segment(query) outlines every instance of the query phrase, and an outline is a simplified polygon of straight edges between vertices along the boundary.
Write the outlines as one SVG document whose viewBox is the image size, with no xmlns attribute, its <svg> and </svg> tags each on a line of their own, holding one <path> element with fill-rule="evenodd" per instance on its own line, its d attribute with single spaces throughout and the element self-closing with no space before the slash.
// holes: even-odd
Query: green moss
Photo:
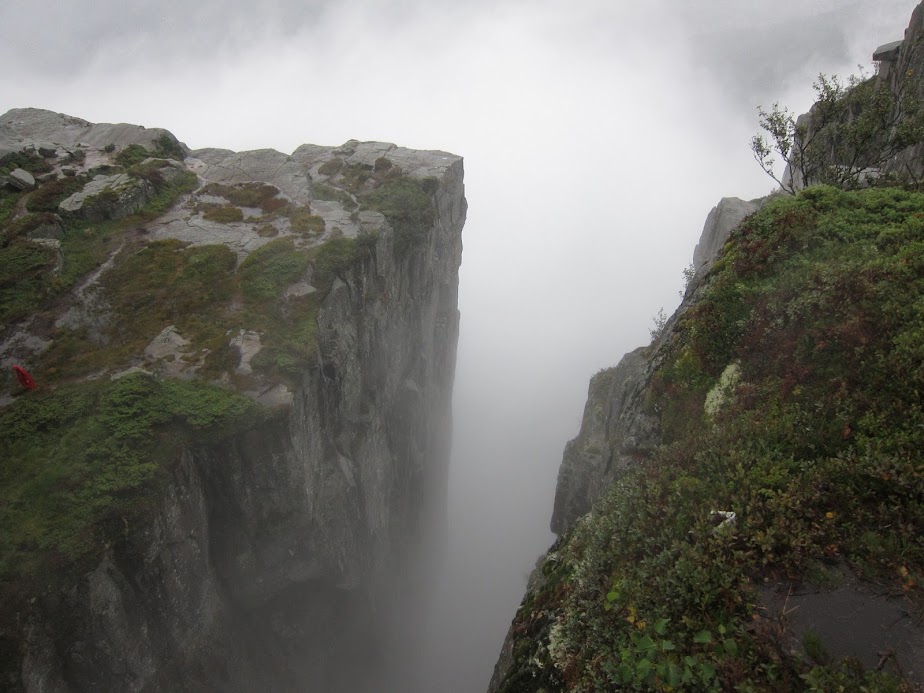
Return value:
<svg viewBox="0 0 924 693">
<path fill-rule="evenodd" d="M 186 157 L 185 151 L 177 139 L 172 135 L 168 133 L 163 133 L 154 139 L 154 155 L 161 158 L 168 158 L 183 161 Z"/>
<path fill-rule="evenodd" d="M 162 475 L 182 446 L 219 440 L 256 419 L 256 405 L 241 396 L 198 382 L 162 380 L 136 373 L 115 381 L 87 382 L 50 391 L 28 393 L 0 412 L 0 445 L 6 452 L 0 465 L 0 555 L 0 575 L 4 580 L 37 578 L 50 583 L 48 570 L 70 570 L 99 555 L 106 544 L 141 521 L 152 508 Z"/>
<path fill-rule="evenodd" d="M 12 190 L 4 186 L 0 186 L 0 226 L 7 224 L 12 216 L 16 205 L 23 193 L 17 190 Z"/>
<path fill-rule="evenodd" d="M 139 144 L 129 144 L 117 153 L 114 158 L 115 163 L 125 168 L 129 168 L 139 164 L 149 158 L 174 159 L 180 161 L 185 160 L 185 152 L 177 140 L 171 135 L 164 133 L 153 141 L 151 149 Z M 104 151 L 110 151 L 108 144 Z"/>
<path fill-rule="evenodd" d="M 126 231 L 163 213 L 172 206 L 180 195 L 193 189 L 198 181 L 192 173 L 184 173 L 167 183 L 162 181 L 154 196 L 144 208 L 137 213 L 119 220 L 98 222 L 66 220 L 61 249 L 64 260 L 60 273 L 54 276 L 50 271 L 54 265 L 51 251 L 29 243 L 15 249 L 8 248 L 5 266 L 9 273 L 9 282 L 5 289 L 0 289 L 0 314 L 3 320 L 14 320 L 36 311 L 43 310 L 89 272 L 103 263 L 115 249 Z M 47 183 L 28 198 L 28 209 L 56 210 L 59 201 L 82 187 L 84 181 L 79 178 L 66 178 Z M 17 233 L 32 224 L 48 218 L 40 214 L 26 217 L 9 228 Z M 15 283 L 16 276 L 23 280 Z"/>
</svg>

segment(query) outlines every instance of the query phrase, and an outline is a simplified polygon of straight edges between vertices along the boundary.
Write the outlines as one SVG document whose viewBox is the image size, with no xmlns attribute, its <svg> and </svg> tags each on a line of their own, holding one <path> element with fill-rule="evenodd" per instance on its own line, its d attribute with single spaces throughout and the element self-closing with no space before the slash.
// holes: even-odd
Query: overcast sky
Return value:
<svg viewBox="0 0 924 693">
<path fill-rule="evenodd" d="M 450 560 L 424 689 L 463 693 L 483 690 L 531 564 L 552 539 L 547 529 L 561 448 L 577 432 L 589 376 L 647 340 L 654 313 L 676 308 L 682 275 L 709 209 L 723 196 L 760 197 L 773 185 L 753 162 L 746 142 L 756 129 L 756 106 L 780 101 L 801 112 L 809 107 L 812 77 L 821 72 L 845 75 L 868 63 L 877 45 L 901 38 L 916 0 L 496 0 L 189 1 L 65 0 L 55 3 L 0 2 L 0 113 L 14 107 L 42 107 L 99 122 L 128 122 L 167 128 L 191 147 L 274 148 L 290 153 L 300 143 L 338 144 L 350 138 L 384 140 L 415 148 L 442 149 L 464 156 L 469 210 L 460 286 L 461 331 L 456 386 L 456 432 L 450 500 Z"/>
</svg>

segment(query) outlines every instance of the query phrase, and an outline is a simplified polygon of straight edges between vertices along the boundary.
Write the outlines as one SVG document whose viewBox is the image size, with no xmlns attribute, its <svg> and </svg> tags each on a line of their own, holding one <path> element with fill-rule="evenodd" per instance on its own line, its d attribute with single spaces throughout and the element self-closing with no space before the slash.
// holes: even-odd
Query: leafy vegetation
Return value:
<svg viewBox="0 0 924 693">
<path fill-rule="evenodd" d="M 27 209 L 32 212 L 57 212 L 58 204 L 72 194 L 81 190 L 88 180 L 82 176 L 66 177 L 47 182 L 31 193 L 26 202 Z"/>
<path fill-rule="evenodd" d="M 161 380 L 144 374 L 132 374 L 115 381 L 85 382 L 50 391 L 39 391 L 0 411 L 0 446 L 5 452 L 0 463 L 0 575 L 1 580 L 40 579 L 44 582 L 65 577 L 54 571 L 70 571 L 99 555 L 106 545 L 132 529 L 155 508 L 146 501 L 152 499 L 181 446 L 219 439 L 258 420 L 258 409 L 248 398 L 196 381 Z"/>
<path fill-rule="evenodd" d="M 261 208 L 266 213 L 277 211 L 287 204 L 285 200 L 278 198 L 279 190 L 274 186 L 261 183 L 247 183 L 235 185 L 229 185 L 217 183 L 210 183 L 201 190 L 199 194 L 213 195 L 225 198 L 232 204 L 243 207 Z"/>
<path fill-rule="evenodd" d="M 526 633 L 514 643 L 515 661 L 501 691 L 532 691 L 525 682 L 541 681 L 547 690 L 749 690 L 908 690 L 893 673 L 861 670 L 855 663 L 827 661 L 821 642 L 805 641 L 812 663 L 793 655 L 774 621 L 760 608 L 756 587 L 764 579 L 818 579 L 819 567 L 841 562 L 922 604 L 924 497 L 922 401 L 924 373 L 924 195 L 888 187 L 851 192 L 815 186 L 794 197 L 776 198 L 740 226 L 698 291 L 698 297 L 660 344 L 659 366 L 649 387 L 647 406 L 661 417 L 662 446 L 616 482 L 599 506 L 549 553 L 543 586 L 521 606 L 513 631 Z M 704 402 L 732 363 L 740 370 L 711 416 L 704 414 Z M 713 510 L 735 511 L 736 523 L 716 526 Z"/>
<path fill-rule="evenodd" d="M 759 133 L 751 139 L 751 150 L 762 169 L 789 193 L 810 185 L 827 184 L 849 189 L 872 183 L 889 160 L 906 148 L 924 141 L 924 110 L 915 94 L 910 75 L 900 84 L 897 96 L 888 83 L 862 75 L 849 78 L 845 85 L 836 77 L 821 74 L 814 84 L 817 100 L 807 117 L 798 121 L 792 112 L 776 103 L 770 111 L 759 109 L 759 122 L 769 139 Z M 774 171 L 775 155 L 779 155 L 790 171 L 786 179 L 778 178 Z M 907 179 L 909 171 L 893 172 L 892 178 Z"/>
<path fill-rule="evenodd" d="M 45 300 L 50 289 L 45 277 L 48 271 L 54 264 L 54 252 L 50 249 L 23 239 L 14 242 L 0 249 L 0 324 L 7 324 L 39 308 Z"/>
<path fill-rule="evenodd" d="M 114 159 L 117 164 L 126 168 L 139 164 L 146 159 L 151 157 L 152 153 L 145 147 L 139 144 L 129 144 L 115 155 Z"/>
<path fill-rule="evenodd" d="M 292 230 L 304 234 L 316 235 L 323 233 L 325 226 L 325 222 L 323 218 L 312 214 L 310 208 L 306 207 L 289 207 L 287 214 L 290 220 Z"/>
<path fill-rule="evenodd" d="M 185 153 L 176 139 L 164 133 L 154 140 L 152 151 L 140 144 L 129 144 L 115 155 L 114 159 L 117 164 L 127 169 L 138 164 L 149 158 L 175 159 L 181 161 L 185 159 Z M 107 144 L 106 151 L 110 151 Z"/>
<path fill-rule="evenodd" d="M 338 201 L 348 211 L 356 210 L 357 204 L 352 196 L 345 191 L 326 184 L 317 183 L 312 186 L 312 190 L 315 198 L 321 200 L 329 200 Z"/>
<path fill-rule="evenodd" d="M 8 284 L 0 289 L 0 321 L 8 323 L 45 308 L 73 286 L 81 278 L 104 262 L 124 236 L 125 230 L 158 216 L 171 207 L 180 195 L 194 189 L 197 183 L 195 174 L 184 172 L 167 181 L 161 178 L 155 183 L 155 195 L 142 210 L 135 214 L 121 219 L 99 222 L 64 220 L 61 247 L 64 263 L 58 275 L 48 271 L 53 267 L 52 252 L 48 249 L 23 239 L 11 241 L 11 237 L 28 231 L 28 225 L 48 219 L 62 199 L 81 188 L 86 181 L 81 177 L 59 179 L 45 183 L 27 198 L 27 209 L 41 213 L 24 217 L 3 228 L 4 243 L 9 243 L 0 253 L 5 253 L 4 265 L 9 271 Z M 18 281 L 14 272 L 21 272 L 22 281 Z"/>
<path fill-rule="evenodd" d="M 40 175 L 52 171 L 53 167 L 46 162 L 45 159 L 37 154 L 29 152 L 19 152 L 8 154 L 0 159 L 0 176 L 6 175 L 17 168 L 21 168 L 35 175 Z"/>
<path fill-rule="evenodd" d="M 364 205 L 382 213 L 395 231 L 395 244 L 399 252 L 405 252 L 415 246 L 425 235 L 434 222 L 435 212 L 433 200 L 438 184 L 437 180 L 433 178 L 420 179 L 408 177 L 404 177 L 385 183 L 363 198 Z"/>
<path fill-rule="evenodd" d="M 251 253 L 241 265 L 241 284 L 244 295 L 253 299 L 260 300 L 277 299 L 285 288 L 293 283 L 304 273 L 308 264 L 308 257 L 306 253 L 296 250 L 291 238 L 284 238 L 272 241 Z"/>
<path fill-rule="evenodd" d="M 203 212 L 203 217 L 207 220 L 223 223 L 230 223 L 243 221 L 243 214 L 242 210 L 235 206 L 231 205 L 208 205 Z"/>
</svg>

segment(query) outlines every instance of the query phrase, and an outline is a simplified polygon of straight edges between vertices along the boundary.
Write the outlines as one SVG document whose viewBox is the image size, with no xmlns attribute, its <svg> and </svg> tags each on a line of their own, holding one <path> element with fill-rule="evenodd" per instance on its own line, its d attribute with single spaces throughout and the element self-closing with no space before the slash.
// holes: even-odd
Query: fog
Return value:
<svg viewBox="0 0 924 693">
<path fill-rule="evenodd" d="M 406 691 L 483 692 L 534 561 L 554 539 L 547 528 L 563 444 L 578 430 L 589 377 L 646 341 L 657 310 L 672 311 L 704 219 L 721 196 L 758 197 L 774 186 L 751 158 L 747 142 L 756 129 L 756 105 L 779 101 L 801 112 L 810 105 L 812 79 L 820 72 L 846 75 L 867 64 L 877 45 L 901 38 L 916 0 L 702 0 L 690 4 L 661 0 L 339 1 L 278 0 L 258 3 L 94 0 L 88 3 L 0 4 L 1 113 L 12 107 L 42 107 L 99 122 L 128 122 L 168 128 L 190 147 L 275 148 L 289 153 L 301 143 L 338 144 L 348 139 L 383 140 L 414 148 L 446 150 L 464 156 L 468 209 L 459 300 L 462 317 L 456 376 L 445 573 L 436 588 L 433 614 L 413 629 L 423 636 L 408 661 Z"/>
</svg>

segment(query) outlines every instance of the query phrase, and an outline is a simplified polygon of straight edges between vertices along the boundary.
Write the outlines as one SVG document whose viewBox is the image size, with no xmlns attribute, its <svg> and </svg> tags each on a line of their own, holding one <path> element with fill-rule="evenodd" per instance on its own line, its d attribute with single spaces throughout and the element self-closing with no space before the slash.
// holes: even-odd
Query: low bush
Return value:
<svg viewBox="0 0 924 693">
<path fill-rule="evenodd" d="M 414 247 L 422 240 L 433 224 L 435 217 L 433 197 L 436 190 L 436 179 L 423 179 L 404 177 L 384 184 L 363 198 L 363 203 L 374 210 L 381 212 L 394 230 L 396 249 L 400 252 L 406 252 Z"/>
<path fill-rule="evenodd" d="M 58 206 L 62 201 L 74 193 L 80 191 L 88 180 L 82 176 L 75 176 L 56 179 L 42 184 L 28 196 L 26 203 L 27 209 L 32 212 L 57 212 Z"/>
<path fill-rule="evenodd" d="M 243 221 L 243 211 L 237 207 L 230 205 L 208 205 L 203 212 L 203 217 L 207 220 L 223 223 L 230 223 Z"/>
<path fill-rule="evenodd" d="M 292 230 L 304 234 L 310 234 L 315 235 L 323 233 L 325 226 L 325 222 L 323 218 L 319 216 L 311 214 L 310 208 L 306 207 L 289 207 L 287 214 L 290 220 Z"/>
<path fill-rule="evenodd" d="M 764 578 L 818 580 L 818 563 L 839 560 L 923 604 L 924 548 L 917 529 L 924 524 L 924 431 L 921 427 L 924 350 L 924 195 L 889 188 L 848 193 L 832 188 L 813 188 L 768 205 L 737 228 L 704 282 L 701 296 L 680 318 L 656 355 L 657 367 L 647 393 L 648 410 L 660 417 L 663 445 L 620 477 L 591 514 L 581 521 L 546 560 L 567 568 L 567 583 L 550 579 L 531 599 L 543 606 L 520 609 L 513 631 L 526 630 L 541 617 L 547 625 L 531 640 L 513 643 L 521 655 L 501 691 L 509 693 L 529 677 L 551 681 L 570 690 L 830 690 L 817 682 L 853 682 L 851 690 L 903 690 L 895 677 L 883 672 L 855 672 L 827 658 L 819 642 L 805 641 L 813 662 L 801 661 L 764 624 L 755 587 Z M 732 362 L 740 366 L 740 377 L 711 417 L 702 414 L 706 396 Z M 717 528 L 712 511 L 735 511 L 735 524 Z"/>
<path fill-rule="evenodd" d="M 271 185 L 260 183 L 249 183 L 234 185 L 230 185 L 218 183 L 210 183 L 201 190 L 200 194 L 214 195 L 225 198 L 231 203 L 238 206 L 260 208 L 267 212 L 277 211 L 287 203 L 278 197 L 279 189 Z"/>
<path fill-rule="evenodd" d="M 306 270 L 309 262 L 307 253 L 296 249 L 291 239 L 281 238 L 270 242 L 251 253 L 242 263 L 240 268 L 241 282 L 241 290 L 246 297 L 260 301 L 278 298 L 284 289 L 296 281 Z"/>
<path fill-rule="evenodd" d="M 106 380 L 85 382 L 49 391 L 36 391 L 15 406 L 0 410 L 0 445 L 6 452 L 0 472 L 0 523 L 5 529 L 0 535 L 0 579 L 32 579 L 45 583 L 62 580 L 88 561 L 97 559 L 106 545 L 137 526 L 157 505 L 152 502 L 168 468 L 182 446 L 215 441 L 257 421 L 257 406 L 240 395 L 199 382 L 160 379 L 136 373 L 113 382 Z"/>
</svg>

